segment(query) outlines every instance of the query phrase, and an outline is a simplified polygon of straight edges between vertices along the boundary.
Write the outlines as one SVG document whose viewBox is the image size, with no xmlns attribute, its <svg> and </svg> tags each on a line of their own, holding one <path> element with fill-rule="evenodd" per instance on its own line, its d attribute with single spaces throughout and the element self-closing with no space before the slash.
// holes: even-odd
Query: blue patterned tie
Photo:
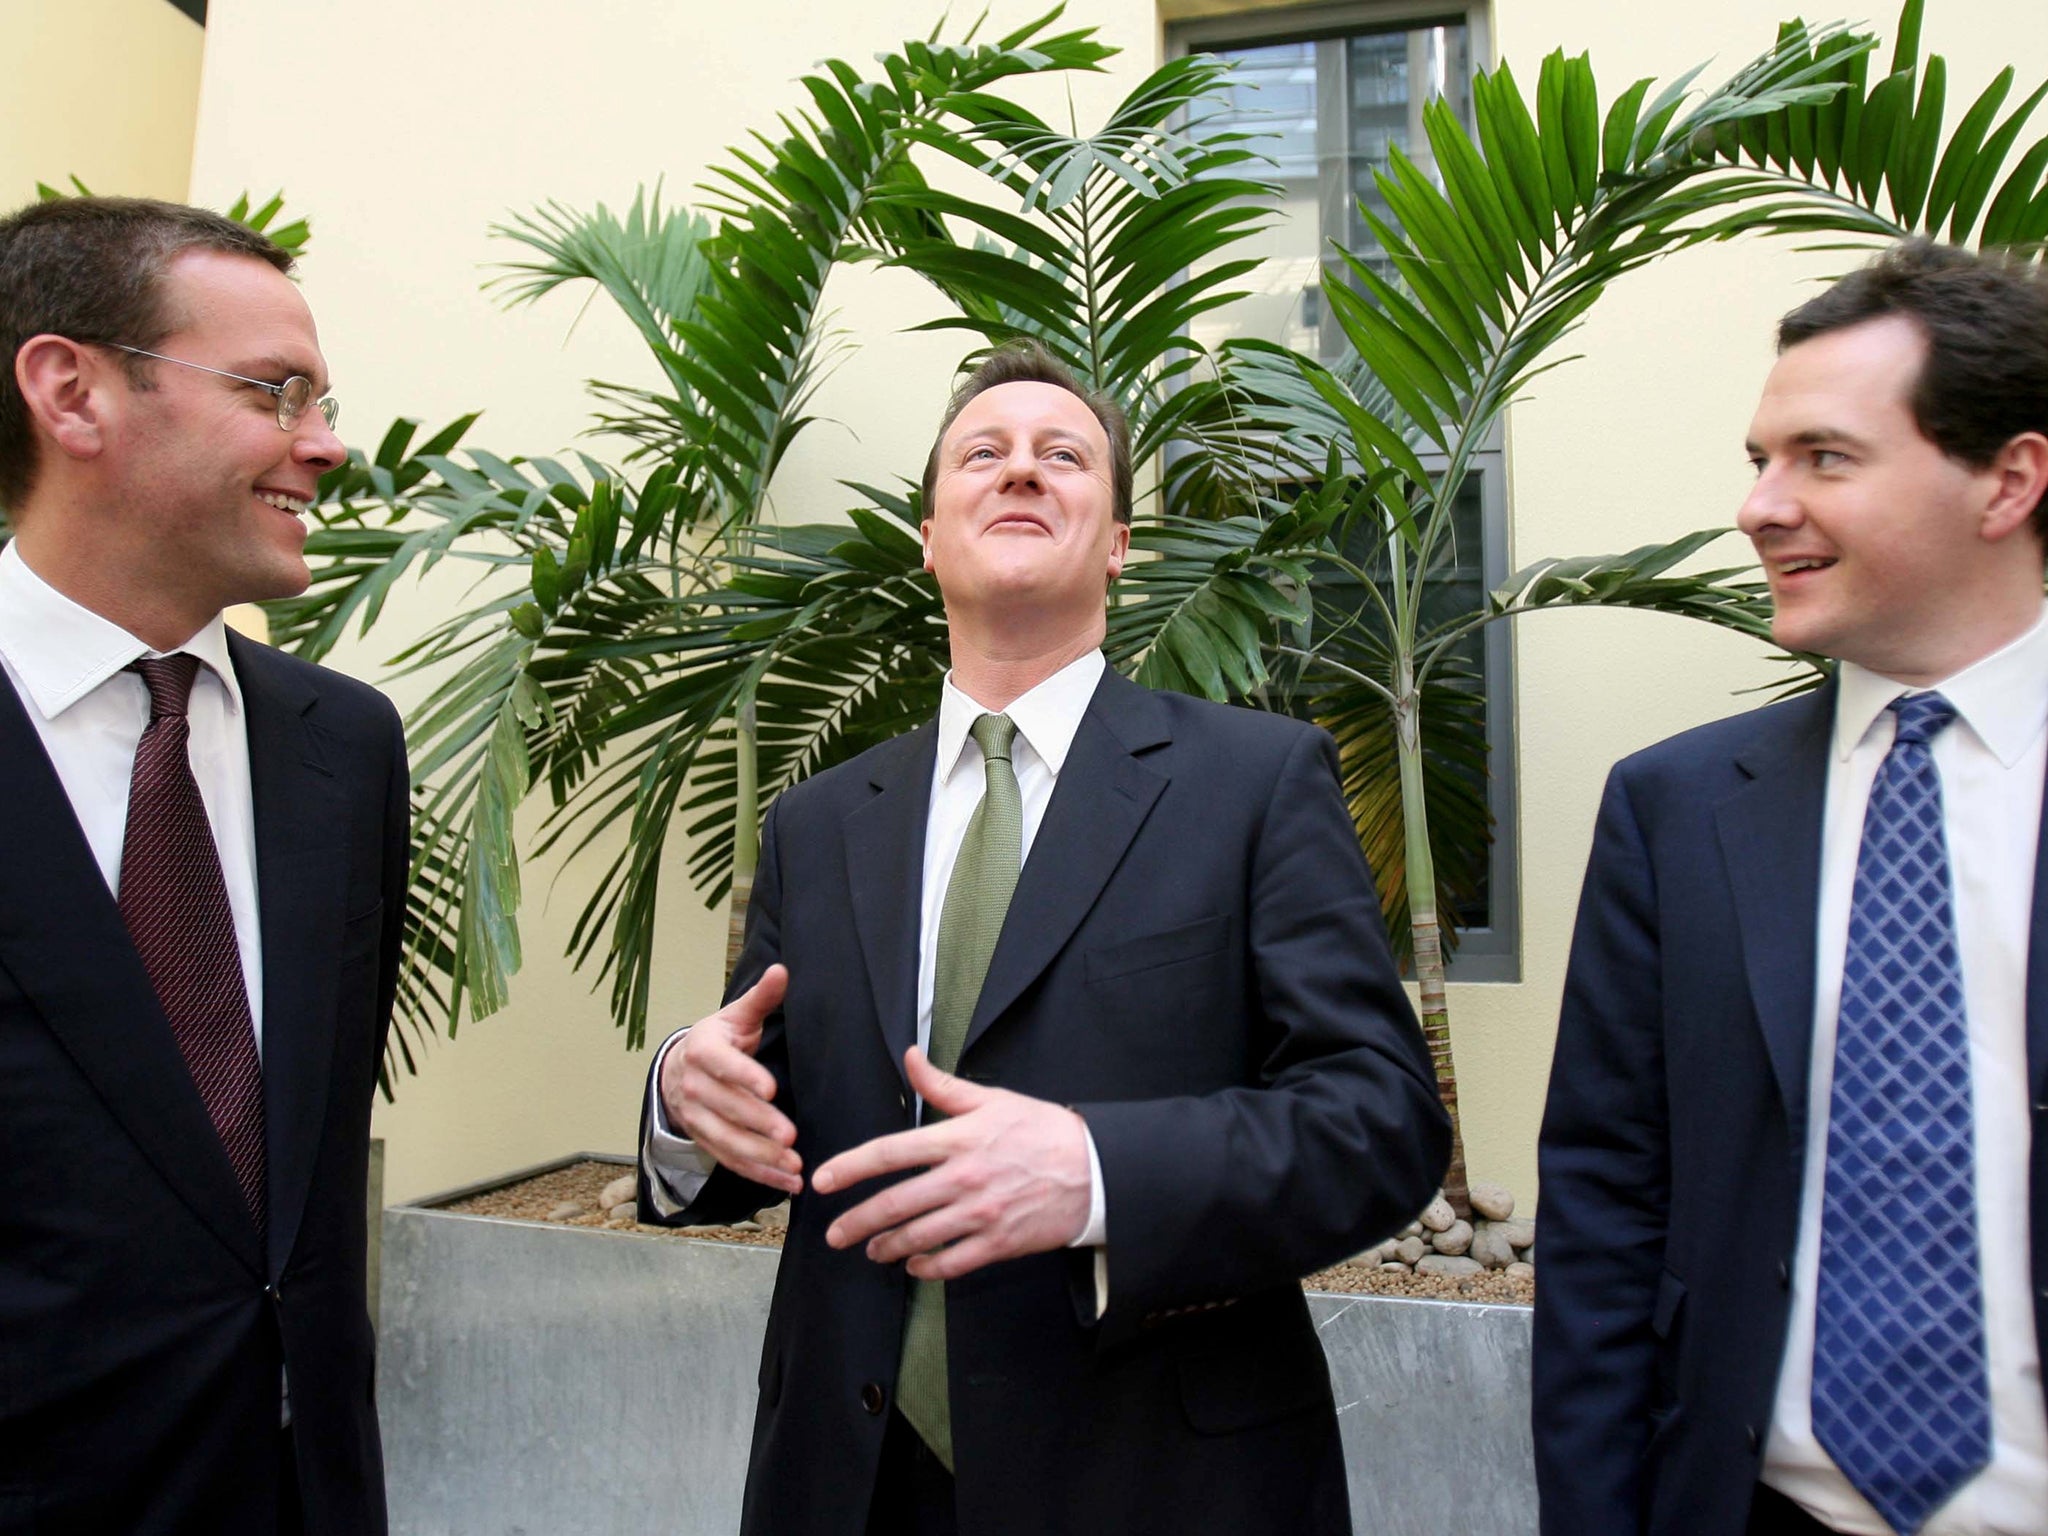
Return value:
<svg viewBox="0 0 2048 1536">
<path fill-rule="evenodd" d="M 1938 693 L 1895 700 L 1896 735 L 1870 793 L 1853 889 L 1831 1099 L 1817 1304 L 1812 1408 L 1814 1433 L 1843 1473 L 1897 1533 L 1914 1531 L 1990 1458 L 1990 1418 L 1974 1180 L 1975 1164 L 1969 1049 L 1938 773 L 1928 743 L 1955 718 L 1955 708 Z"/>
</svg>

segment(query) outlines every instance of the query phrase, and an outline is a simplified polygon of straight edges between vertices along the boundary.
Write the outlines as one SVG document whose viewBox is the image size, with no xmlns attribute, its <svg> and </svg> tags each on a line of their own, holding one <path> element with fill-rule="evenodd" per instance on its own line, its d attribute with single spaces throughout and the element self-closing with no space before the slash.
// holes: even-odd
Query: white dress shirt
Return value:
<svg viewBox="0 0 2048 1536">
<path fill-rule="evenodd" d="M 1959 716 L 1931 745 L 1940 776 L 1966 1012 L 1975 1125 L 1977 1206 L 1989 1371 L 1992 1461 L 1929 1520 L 1923 1536 L 2031 1536 L 2048 1528 L 2048 1437 L 2030 1277 L 2030 1119 L 2025 992 L 2038 834 L 2048 760 L 2048 610 L 2026 635 L 1936 686 Z M 1895 735 L 1890 701 L 1916 690 L 1845 661 L 1840 672 L 1823 826 L 1807 1144 L 1788 1337 L 1762 1479 L 1838 1532 L 1888 1536 L 1886 1523 L 1837 1469 L 1811 1429 L 1815 1309 L 1833 1065 L 1853 882 L 1870 788 Z"/>
<path fill-rule="evenodd" d="M 946 891 L 966 828 L 985 790 L 984 758 L 968 729 L 987 709 L 955 686 L 950 672 L 943 683 L 934 774 L 927 819 L 920 909 L 917 1044 L 928 1050 L 932 1018 L 938 928 Z M 1004 711 L 1018 728 L 1011 755 L 1022 802 L 1022 857 L 1027 860 L 1065 759 L 1106 665 L 1100 651 L 1090 651 L 1013 701 Z M 711 1171 L 708 1156 L 671 1129 L 659 1097 L 660 1060 L 688 1029 L 671 1035 L 657 1054 L 644 1155 L 659 1177 L 651 1182 L 656 1209 L 671 1215 L 692 1201 Z M 1103 1180 L 1092 1136 L 1086 1136 L 1091 1176 L 1091 1205 L 1087 1225 L 1070 1246 L 1098 1246 L 1105 1241 L 1106 1217 Z M 1099 1305 L 1104 1302 L 1106 1265 L 1097 1253 L 1096 1284 Z"/>
<path fill-rule="evenodd" d="M 162 655 L 109 620 L 79 605 L 38 578 L 11 541 L 0 553 L 0 664 L 37 731 L 110 891 L 117 896 L 133 760 L 150 712 L 149 693 L 141 676 L 124 670 L 137 659 Z M 257 900 L 255 832 L 243 701 L 228 652 L 224 622 L 218 615 L 179 648 L 202 661 L 188 705 L 191 767 L 214 835 L 230 904 L 259 1057 L 262 1049 L 261 942 Z"/>
</svg>

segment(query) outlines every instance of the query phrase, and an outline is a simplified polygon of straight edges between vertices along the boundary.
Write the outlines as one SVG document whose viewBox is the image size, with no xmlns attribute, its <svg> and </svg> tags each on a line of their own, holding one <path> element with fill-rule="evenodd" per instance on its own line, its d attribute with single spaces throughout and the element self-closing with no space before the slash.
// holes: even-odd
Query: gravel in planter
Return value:
<svg viewBox="0 0 2048 1536">
<path fill-rule="evenodd" d="M 582 1162 L 442 1207 L 452 1212 L 663 1237 L 695 1237 L 752 1245 L 781 1246 L 780 1207 L 762 1213 L 754 1223 L 676 1229 L 642 1224 L 632 1218 L 630 1207 L 631 1172 L 615 1162 Z M 1421 1274 L 1398 1262 L 1392 1239 L 1347 1262 L 1306 1277 L 1301 1284 L 1308 1290 L 1524 1305 L 1533 1304 L 1534 1278 L 1532 1266 L 1520 1262 L 1466 1274 Z M 1471 1228 L 1461 1221 L 1446 1230 L 1466 1229 L 1451 1238 L 1451 1245 L 1466 1244 L 1477 1253 L 1491 1230 L 1497 1235 L 1492 1246 L 1495 1255 L 1528 1249 L 1534 1240 L 1534 1223 L 1510 1218 L 1496 1222 L 1479 1219 Z M 1512 1196 L 1489 1188 L 1489 1205 L 1512 1212 Z M 1525 1239 L 1510 1248 L 1508 1238 Z M 1418 1232 L 1434 1237 L 1426 1226 Z M 1425 1244 L 1426 1253 L 1441 1252 Z"/>
</svg>

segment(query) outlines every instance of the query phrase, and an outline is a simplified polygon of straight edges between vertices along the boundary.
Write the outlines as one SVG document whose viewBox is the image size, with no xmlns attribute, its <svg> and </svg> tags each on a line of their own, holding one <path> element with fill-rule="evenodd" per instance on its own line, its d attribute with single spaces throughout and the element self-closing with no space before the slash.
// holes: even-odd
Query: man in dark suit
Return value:
<svg viewBox="0 0 2048 1536">
<path fill-rule="evenodd" d="M 1545 1533 L 2015 1533 L 2048 1530 L 2048 1437 L 2040 1363 L 2048 1299 L 2048 868 L 2041 811 L 2048 756 L 2048 625 L 2042 613 L 2048 534 L 2048 289 L 2037 270 L 1918 242 L 1902 245 L 1787 316 L 1748 447 L 1758 478 L 1738 517 L 1767 571 L 1779 644 L 1839 660 L 1822 690 L 1683 734 L 1619 764 L 1602 803 L 1572 951 L 1540 1152 L 1543 1259 L 1535 1331 L 1534 1427 Z"/>
<path fill-rule="evenodd" d="M 396 713 L 375 691 L 226 632 L 222 608 L 304 589 L 303 514 L 322 472 L 343 461 L 314 325 L 282 249 L 201 209 L 126 199 L 78 199 L 33 206 L 0 222 L 0 492 L 15 533 L 0 561 L 0 798 L 8 820 L 0 890 L 0 1533 L 61 1532 L 68 1536 L 361 1536 L 386 1528 L 364 1285 L 368 1114 L 394 993 L 407 869 L 407 767 Z"/>
<path fill-rule="evenodd" d="M 673 1041 L 656 1063 L 644 1147 L 642 1212 L 674 1223 L 726 1219 L 795 1196 L 767 1337 L 743 1528 L 756 1536 L 965 1531 L 985 1536 L 1151 1530 L 1301 1536 L 1350 1530 L 1342 1457 L 1326 1368 L 1296 1280 L 1390 1232 L 1428 1200 L 1447 1158 L 1447 1125 L 1322 733 L 1287 718 L 1144 690 L 1104 668 L 1105 593 L 1128 549 L 1131 470 L 1123 417 L 1040 352 L 1000 351 L 958 390 L 926 471 L 924 550 L 946 600 L 953 662 L 938 720 L 785 793 L 767 815 L 747 937 L 728 1006 Z"/>
</svg>

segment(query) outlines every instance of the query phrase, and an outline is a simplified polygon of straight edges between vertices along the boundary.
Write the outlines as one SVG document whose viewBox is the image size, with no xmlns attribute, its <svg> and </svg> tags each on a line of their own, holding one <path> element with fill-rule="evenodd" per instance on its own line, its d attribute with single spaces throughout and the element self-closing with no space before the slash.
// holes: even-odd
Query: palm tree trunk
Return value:
<svg viewBox="0 0 2048 1536">
<path fill-rule="evenodd" d="M 735 807 L 733 864 L 729 907 L 725 978 L 730 983 L 744 943 L 746 916 L 758 862 L 759 840 L 759 795 L 757 749 L 757 710 L 751 694 L 739 706 L 735 719 L 737 798 Z"/>
<path fill-rule="evenodd" d="M 1403 809 L 1406 876 L 1415 972 L 1419 987 L 1421 1021 L 1441 1099 L 1449 1115 L 1451 1127 L 1451 1158 L 1444 1180 L 1444 1196 L 1458 1216 L 1469 1220 L 1471 1213 L 1445 989 L 1445 973 L 1423 777 L 1423 760 L 1420 739 L 1420 697 L 1409 660 L 1403 657 L 1396 705 L 1397 749 Z"/>
</svg>

